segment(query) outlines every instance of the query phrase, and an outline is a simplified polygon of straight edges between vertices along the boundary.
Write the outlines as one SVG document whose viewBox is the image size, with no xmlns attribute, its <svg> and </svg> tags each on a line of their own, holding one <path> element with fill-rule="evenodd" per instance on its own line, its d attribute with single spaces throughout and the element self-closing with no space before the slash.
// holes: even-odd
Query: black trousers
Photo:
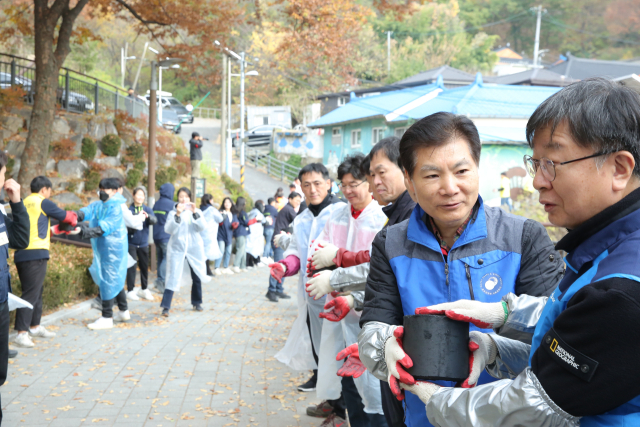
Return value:
<svg viewBox="0 0 640 427">
<path fill-rule="evenodd" d="M 260 261 L 260 257 L 253 257 L 251 254 L 247 253 L 246 256 L 246 263 L 247 267 L 253 267 L 258 265 Z"/>
<path fill-rule="evenodd" d="M 128 310 L 127 298 L 124 287 L 120 292 L 115 298 L 106 301 L 102 299 L 102 317 L 107 318 L 113 318 L 113 307 L 114 303 L 117 303 L 119 310 L 124 312 Z"/>
<path fill-rule="evenodd" d="M 141 287 L 143 290 L 147 289 L 148 279 L 149 257 L 149 247 L 138 247 L 134 245 L 129 245 L 128 249 L 129 253 L 137 262 L 137 268 L 135 264 L 127 270 L 127 279 L 126 277 L 127 289 L 129 292 L 133 290 L 135 286 L 136 270 L 139 266 L 141 279 Z"/>
<path fill-rule="evenodd" d="M 404 418 L 404 409 L 401 401 L 396 398 L 391 391 L 389 385 L 386 381 L 380 381 L 381 401 L 385 418 L 389 427 L 405 427 Z"/>
<path fill-rule="evenodd" d="M 191 267 L 188 263 L 190 271 L 192 280 L 191 295 L 191 305 L 197 305 L 202 304 L 203 300 L 202 293 L 202 283 L 199 277 Z M 162 299 L 161 304 L 162 308 L 170 309 L 172 301 L 174 295 L 174 291 L 165 288 Z"/>
<path fill-rule="evenodd" d="M 16 309 L 15 330 L 20 331 L 27 331 L 30 326 L 36 326 L 40 324 L 42 313 L 42 305 L 43 285 L 47 269 L 48 259 L 35 260 L 16 262 L 16 266 L 19 278 L 22 285 L 22 294 L 21 298 L 27 301 L 33 305 L 33 309 L 24 308 Z"/>
<path fill-rule="evenodd" d="M 369 414 L 364 411 L 364 404 L 352 377 L 343 377 L 341 381 L 342 387 L 342 392 L 348 413 L 349 423 L 351 427 L 388 427 L 384 416 L 380 414 Z"/>
<path fill-rule="evenodd" d="M 7 378 L 8 366 L 8 344 L 9 338 L 10 318 L 8 306 L 8 301 L 0 304 L 0 385 L 4 384 Z M 2 423 L 2 409 L 0 403 L 0 426 Z"/>
</svg>

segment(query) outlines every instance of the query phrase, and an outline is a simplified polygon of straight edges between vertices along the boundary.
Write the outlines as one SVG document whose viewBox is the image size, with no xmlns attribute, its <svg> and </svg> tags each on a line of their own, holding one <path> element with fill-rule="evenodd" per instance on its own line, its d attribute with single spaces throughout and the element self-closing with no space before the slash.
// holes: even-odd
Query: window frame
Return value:
<svg viewBox="0 0 640 427">
<path fill-rule="evenodd" d="M 376 145 L 378 142 L 384 138 L 385 128 L 383 127 L 376 127 L 372 128 L 372 146 Z M 378 137 L 378 138 L 377 142 L 376 140 L 376 133 Z"/>
<path fill-rule="evenodd" d="M 334 146 L 341 146 L 343 141 L 343 136 L 342 127 L 332 127 L 331 140 L 331 145 Z M 338 139 L 339 136 L 339 143 L 334 142 Z M 337 130 L 338 131 L 337 135 L 333 132 Z"/>
<path fill-rule="evenodd" d="M 355 129 L 351 130 L 351 137 L 350 146 L 352 149 L 355 148 L 361 148 L 362 146 L 362 130 L 360 127 L 359 129 Z M 354 145 L 354 133 L 356 133 L 356 131 L 359 135 L 359 143 L 356 145 Z"/>
</svg>

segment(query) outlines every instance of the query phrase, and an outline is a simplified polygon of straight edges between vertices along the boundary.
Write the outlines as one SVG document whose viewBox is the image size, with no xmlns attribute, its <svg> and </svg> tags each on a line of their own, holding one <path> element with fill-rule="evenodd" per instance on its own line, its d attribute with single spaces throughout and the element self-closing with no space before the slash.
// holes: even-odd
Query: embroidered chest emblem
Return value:
<svg viewBox="0 0 640 427">
<path fill-rule="evenodd" d="M 481 289 L 485 294 L 490 295 L 494 295 L 501 291 L 502 287 L 502 278 L 498 274 L 494 273 L 489 273 L 484 275 L 481 281 Z"/>
</svg>

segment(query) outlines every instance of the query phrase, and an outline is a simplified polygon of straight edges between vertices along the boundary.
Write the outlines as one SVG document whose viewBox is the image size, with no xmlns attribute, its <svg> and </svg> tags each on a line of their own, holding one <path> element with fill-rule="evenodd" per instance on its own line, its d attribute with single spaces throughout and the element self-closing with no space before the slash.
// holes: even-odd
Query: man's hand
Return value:
<svg viewBox="0 0 640 427">
<path fill-rule="evenodd" d="M 278 281 L 278 283 L 282 283 L 282 279 L 284 276 L 286 272 L 286 266 L 280 262 L 276 262 L 276 263 L 269 264 L 270 272 L 271 277 L 272 277 Z"/>
<path fill-rule="evenodd" d="M 506 302 L 486 303 L 469 300 L 460 300 L 454 302 L 435 305 L 416 309 L 414 314 L 444 314 L 451 319 L 471 323 L 480 328 L 485 329 L 494 329 L 502 327 L 506 321 L 508 316 L 508 310 Z"/>
<path fill-rule="evenodd" d="M 404 330 L 403 326 L 398 326 L 394 331 L 393 336 L 386 340 L 384 348 L 385 358 L 389 374 L 388 381 L 391 390 L 398 400 L 404 400 L 404 393 L 401 388 L 399 383 L 403 383 L 407 385 L 413 385 L 417 382 L 405 369 L 411 368 L 413 363 L 409 356 L 404 351 L 402 341 Z"/>
<path fill-rule="evenodd" d="M 334 322 L 338 322 L 344 318 L 354 306 L 355 301 L 353 296 L 349 295 L 347 296 L 341 296 L 334 299 L 330 301 L 325 304 L 324 309 L 329 310 L 328 312 L 321 312 L 318 317 Z"/>
<path fill-rule="evenodd" d="M 274 236 L 273 240 L 275 248 L 276 247 L 280 247 L 280 241 L 282 237 L 288 234 L 287 232 L 281 231 L 278 235 Z"/>
<path fill-rule="evenodd" d="M 311 259 L 311 263 L 313 267 L 313 270 L 318 270 L 323 268 L 330 267 L 335 265 L 333 261 L 335 258 L 339 249 L 339 248 L 332 244 L 323 242 L 318 244 L 316 251 L 312 254 Z"/>
<path fill-rule="evenodd" d="M 21 201 L 20 192 L 20 186 L 14 179 L 10 179 L 4 182 L 4 189 L 10 199 L 11 203 L 17 203 Z"/>
<path fill-rule="evenodd" d="M 76 212 L 74 211 L 66 211 L 65 219 L 61 223 L 67 224 L 72 227 L 76 227 L 78 220 L 78 216 Z"/>
<path fill-rule="evenodd" d="M 472 388 L 476 386 L 479 377 L 487 365 L 494 363 L 497 353 L 497 347 L 490 335 L 476 331 L 470 331 L 469 345 L 470 355 L 469 357 L 470 375 L 461 385 L 462 388 Z"/>
<path fill-rule="evenodd" d="M 60 224 L 51 227 L 51 232 L 55 235 L 59 235 L 63 234 L 68 235 L 75 235 L 80 233 L 82 228 L 78 227 L 72 227 L 67 224 L 64 224 L 68 226 L 64 228 L 64 225 Z"/>
<path fill-rule="evenodd" d="M 366 372 L 366 368 L 361 361 L 359 357 L 358 344 L 354 343 L 338 353 L 336 360 L 341 360 L 348 356 L 348 358 L 342 366 L 337 372 L 337 375 L 343 377 L 348 377 L 357 378 Z"/>
<path fill-rule="evenodd" d="M 323 271 L 315 274 L 313 278 L 309 279 L 306 285 L 306 292 L 312 297 L 316 300 L 335 290 L 330 286 L 330 281 L 331 271 Z"/>
<path fill-rule="evenodd" d="M 430 382 L 418 381 L 413 385 L 401 384 L 402 388 L 414 394 L 426 405 L 434 394 L 442 387 Z"/>
</svg>

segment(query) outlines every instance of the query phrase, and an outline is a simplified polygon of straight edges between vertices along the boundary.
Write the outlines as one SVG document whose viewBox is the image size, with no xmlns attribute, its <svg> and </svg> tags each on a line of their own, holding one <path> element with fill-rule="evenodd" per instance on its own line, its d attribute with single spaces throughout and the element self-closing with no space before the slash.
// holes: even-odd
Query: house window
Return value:
<svg viewBox="0 0 640 427">
<path fill-rule="evenodd" d="M 373 128 L 372 131 L 372 145 L 374 145 L 384 138 L 384 133 L 385 129 L 383 128 Z"/>
<path fill-rule="evenodd" d="M 395 131 L 395 136 L 399 138 L 401 138 L 404 133 L 405 133 L 406 129 L 407 128 L 396 128 Z"/>
<path fill-rule="evenodd" d="M 346 97 L 338 97 L 337 101 L 337 105 L 339 106 L 343 106 L 344 105 L 348 102 L 348 98 Z"/>
<path fill-rule="evenodd" d="M 342 145 L 342 134 L 340 126 L 335 128 L 332 128 L 332 145 Z"/>
<path fill-rule="evenodd" d="M 361 146 L 361 130 L 359 129 L 357 130 L 352 130 L 351 133 L 351 148 L 360 148 Z"/>
</svg>

